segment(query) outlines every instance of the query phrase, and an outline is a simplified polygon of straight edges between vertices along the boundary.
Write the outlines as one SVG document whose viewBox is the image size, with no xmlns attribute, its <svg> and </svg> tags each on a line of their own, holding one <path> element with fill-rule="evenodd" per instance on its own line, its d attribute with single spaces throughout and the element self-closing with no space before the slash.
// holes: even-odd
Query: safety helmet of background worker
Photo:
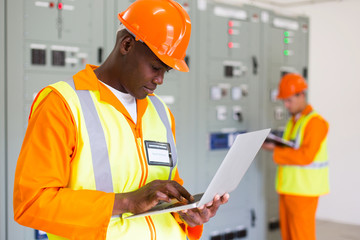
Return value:
<svg viewBox="0 0 360 240">
<path fill-rule="evenodd" d="M 290 73 L 283 76 L 279 84 L 278 94 L 277 98 L 280 99 L 285 99 L 290 97 L 307 89 L 307 84 L 305 80 L 301 75 L 293 73 Z"/>
<path fill-rule="evenodd" d="M 140 40 L 144 42 L 159 59 L 167 65 L 182 72 L 188 72 L 189 68 L 184 60 L 191 33 L 191 22 L 189 16 L 180 4 L 172 0 L 138 0 L 133 3 L 123 12 L 118 14 L 118 18 L 125 27 L 129 31 L 134 35 L 136 40 Z"/>
</svg>

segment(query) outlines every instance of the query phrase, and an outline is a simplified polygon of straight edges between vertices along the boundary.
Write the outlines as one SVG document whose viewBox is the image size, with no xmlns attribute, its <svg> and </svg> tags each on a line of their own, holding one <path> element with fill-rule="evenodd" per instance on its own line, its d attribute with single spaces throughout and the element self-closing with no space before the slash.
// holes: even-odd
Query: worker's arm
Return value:
<svg viewBox="0 0 360 240">
<path fill-rule="evenodd" d="M 322 142 L 325 138 L 328 132 L 328 124 L 323 118 L 319 117 L 313 117 L 308 123 L 305 129 L 304 134 L 303 141 L 299 149 L 295 149 L 287 147 L 275 147 L 274 151 L 274 155 L 273 159 L 276 164 L 285 165 L 307 165 L 311 163 L 314 159 L 316 155 L 320 148 Z"/>
<path fill-rule="evenodd" d="M 17 164 L 14 186 L 14 217 L 17 222 L 23 225 L 72 239 L 104 239 L 111 216 L 115 194 L 92 190 L 72 190 L 67 188 L 71 172 L 70 166 L 73 154 L 76 149 L 76 127 L 69 108 L 55 92 L 51 92 L 39 105 L 30 117 L 27 130 Z"/>
</svg>

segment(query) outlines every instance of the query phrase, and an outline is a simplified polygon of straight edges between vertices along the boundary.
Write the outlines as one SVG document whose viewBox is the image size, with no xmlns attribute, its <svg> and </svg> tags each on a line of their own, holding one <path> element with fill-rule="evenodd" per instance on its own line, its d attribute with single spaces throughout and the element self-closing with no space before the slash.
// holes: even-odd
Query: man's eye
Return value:
<svg viewBox="0 0 360 240">
<path fill-rule="evenodd" d="M 156 66 L 152 65 L 153 70 L 158 71 L 160 70 L 160 68 Z"/>
</svg>

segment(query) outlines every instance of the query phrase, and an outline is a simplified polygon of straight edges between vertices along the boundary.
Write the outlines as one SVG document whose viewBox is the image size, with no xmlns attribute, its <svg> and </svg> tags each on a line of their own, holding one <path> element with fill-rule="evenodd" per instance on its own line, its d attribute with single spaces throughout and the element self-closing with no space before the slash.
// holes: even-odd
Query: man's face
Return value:
<svg viewBox="0 0 360 240">
<path fill-rule="evenodd" d="M 133 48 L 131 53 L 128 56 L 126 62 L 126 67 L 125 67 L 127 75 L 121 85 L 124 91 L 132 95 L 137 99 L 141 99 L 145 98 L 148 94 L 152 94 L 155 90 L 157 86 L 162 84 L 163 82 L 165 72 L 169 71 L 171 68 L 166 65 L 144 44 L 140 42 L 136 41 Z"/>
<path fill-rule="evenodd" d="M 301 112 L 303 109 L 305 98 L 305 94 L 303 93 L 298 93 L 288 98 L 284 99 L 283 100 L 285 108 L 289 111 L 290 114 L 295 115 Z"/>
</svg>

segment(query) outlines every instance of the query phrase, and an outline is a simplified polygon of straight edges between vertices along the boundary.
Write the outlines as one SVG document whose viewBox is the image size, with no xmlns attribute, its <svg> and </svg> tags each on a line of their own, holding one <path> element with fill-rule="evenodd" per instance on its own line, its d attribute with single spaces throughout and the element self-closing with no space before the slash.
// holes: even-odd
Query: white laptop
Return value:
<svg viewBox="0 0 360 240">
<path fill-rule="evenodd" d="M 240 134 L 235 138 L 234 142 L 228 152 L 206 190 L 203 194 L 198 194 L 194 195 L 194 202 L 185 204 L 179 202 L 175 199 L 170 202 L 162 202 L 146 212 L 125 217 L 127 219 L 169 212 L 174 212 L 199 207 L 213 200 L 216 195 L 222 196 L 223 194 L 232 192 L 238 185 L 248 169 L 269 133 L 271 129 L 262 130 Z"/>
</svg>

